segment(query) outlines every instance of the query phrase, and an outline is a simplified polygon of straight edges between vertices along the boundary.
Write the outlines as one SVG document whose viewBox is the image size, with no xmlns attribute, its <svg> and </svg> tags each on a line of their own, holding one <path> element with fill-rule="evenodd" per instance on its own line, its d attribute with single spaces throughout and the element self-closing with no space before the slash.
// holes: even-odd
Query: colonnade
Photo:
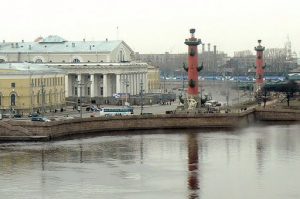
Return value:
<svg viewBox="0 0 300 199">
<path fill-rule="evenodd" d="M 105 74 L 97 73 L 89 74 L 91 73 L 79 73 L 81 74 L 71 73 L 67 74 L 65 78 L 66 92 L 66 97 L 76 96 L 80 96 L 80 93 L 84 97 L 108 97 L 112 96 L 117 93 L 127 93 L 131 95 L 139 95 L 141 88 L 142 83 L 143 92 L 146 93 L 148 92 L 148 81 L 146 72 L 134 72 L 132 73 L 124 73 L 120 74 L 110 73 Z"/>
</svg>

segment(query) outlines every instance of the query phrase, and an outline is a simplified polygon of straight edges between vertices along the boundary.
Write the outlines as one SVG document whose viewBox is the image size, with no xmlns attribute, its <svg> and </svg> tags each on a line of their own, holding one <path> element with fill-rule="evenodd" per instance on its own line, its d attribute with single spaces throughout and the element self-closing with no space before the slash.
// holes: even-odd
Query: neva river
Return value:
<svg viewBox="0 0 300 199">
<path fill-rule="evenodd" d="M 292 199 L 300 198 L 300 125 L 277 125 L 273 126 L 258 126 L 232 131 L 175 130 L 165 131 L 145 131 L 127 135 L 92 137 L 46 143 L 20 143 L 0 144 L 0 198 L 7 199 L 61 199 L 97 198 L 110 199 L 177 199 L 189 198 L 216 199 Z"/>
</svg>

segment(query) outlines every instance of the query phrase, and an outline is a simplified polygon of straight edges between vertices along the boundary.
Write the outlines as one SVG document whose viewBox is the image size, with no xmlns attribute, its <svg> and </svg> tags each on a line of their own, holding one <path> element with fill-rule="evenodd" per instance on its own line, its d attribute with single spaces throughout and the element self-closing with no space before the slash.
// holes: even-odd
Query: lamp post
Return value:
<svg viewBox="0 0 300 199">
<path fill-rule="evenodd" d="M 125 87 L 125 93 L 126 91 L 125 100 L 125 106 L 127 104 L 128 100 L 128 92 L 129 82 L 127 78 L 125 79 L 123 79 L 122 83 Z"/>
<path fill-rule="evenodd" d="M 44 108 L 45 104 L 45 93 L 44 89 L 45 85 L 43 81 L 42 82 L 41 86 L 41 90 L 42 94 L 41 92 L 42 98 L 41 106 L 42 110 L 42 117 L 44 115 L 45 111 L 45 106 Z"/>
<path fill-rule="evenodd" d="M 166 75 L 164 71 L 164 92 L 163 93 L 167 92 L 166 91 Z"/>
<path fill-rule="evenodd" d="M 83 115 L 82 114 L 82 90 L 83 86 L 87 85 L 91 83 L 91 81 L 86 82 L 82 82 L 78 80 L 76 80 L 75 84 L 78 85 L 79 89 L 80 88 L 79 94 L 80 96 L 79 100 L 81 101 L 79 102 L 80 108 L 80 117 L 81 119 Z M 78 99 L 77 101 L 77 108 L 78 106 Z"/>
<path fill-rule="evenodd" d="M 77 110 L 79 106 L 80 107 L 79 112 L 80 110 L 80 118 L 82 118 L 82 85 L 83 87 L 84 83 L 82 83 L 78 80 L 76 80 L 75 84 L 80 88 L 79 93 L 79 98 L 80 96 L 79 101 L 79 105 L 78 103 L 78 99 L 77 102 Z"/>
<path fill-rule="evenodd" d="M 10 115 L 9 116 L 11 120 L 12 117 L 12 100 L 11 99 L 12 97 L 10 95 L 10 110 L 9 108 L 10 112 L 9 110 Z"/>
<path fill-rule="evenodd" d="M 31 87 L 30 92 L 30 96 L 31 100 L 30 98 L 31 102 L 31 108 L 30 106 L 31 110 L 31 115 L 33 112 L 33 96 L 34 98 L 33 93 L 33 86 L 34 86 L 33 82 L 31 82 L 30 85 Z M 29 80 L 31 81 L 33 80 Z"/>
<path fill-rule="evenodd" d="M 141 105 L 141 113 L 140 113 L 142 116 L 143 112 L 143 90 L 144 92 L 143 87 L 143 82 L 141 79 L 140 86 L 140 99 L 141 103 L 140 101 Z"/>
</svg>

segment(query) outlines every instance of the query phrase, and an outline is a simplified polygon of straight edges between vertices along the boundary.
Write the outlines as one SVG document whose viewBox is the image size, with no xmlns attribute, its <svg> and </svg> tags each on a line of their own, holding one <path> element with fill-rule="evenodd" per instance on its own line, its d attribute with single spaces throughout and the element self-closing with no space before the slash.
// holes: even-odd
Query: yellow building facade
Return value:
<svg viewBox="0 0 300 199">
<path fill-rule="evenodd" d="M 15 64 L 11 63 L 9 64 L 0 64 L 0 111 L 3 113 L 10 113 L 14 114 L 17 113 L 26 115 L 27 114 L 37 112 L 45 112 L 52 111 L 63 108 L 65 105 L 65 74 L 60 70 L 43 65 L 34 65 L 26 63 L 21 63 Z"/>
<path fill-rule="evenodd" d="M 148 80 L 148 90 L 150 93 L 153 92 L 157 92 L 160 88 L 160 71 L 158 67 L 150 66 L 148 66 L 147 78 Z"/>
</svg>

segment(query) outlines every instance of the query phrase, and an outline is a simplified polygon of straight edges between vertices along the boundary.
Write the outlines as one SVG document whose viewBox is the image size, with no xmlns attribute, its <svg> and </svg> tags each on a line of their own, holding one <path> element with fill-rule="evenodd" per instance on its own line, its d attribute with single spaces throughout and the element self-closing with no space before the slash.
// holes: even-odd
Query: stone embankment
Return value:
<svg viewBox="0 0 300 199">
<path fill-rule="evenodd" d="M 260 121 L 300 121 L 300 112 L 299 110 L 285 109 L 267 108 L 256 108 L 255 113 L 256 119 Z"/>
<path fill-rule="evenodd" d="M 188 114 L 184 115 L 178 114 L 156 115 L 138 115 L 118 117 L 97 117 L 67 120 L 60 121 L 46 122 L 16 121 L 12 120 L 4 122 L 0 122 L 0 140 L 47 140 L 74 135 L 97 132 L 126 131 L 132 130 L 155 129 L 205 128 L 235 128 L 247 126 L 252 123 L 258 120 L 261 121 L 300 121 L 300 111 L 265 109 L 252 109 L 240 113 L 214 114 Z"/>
</svg>

